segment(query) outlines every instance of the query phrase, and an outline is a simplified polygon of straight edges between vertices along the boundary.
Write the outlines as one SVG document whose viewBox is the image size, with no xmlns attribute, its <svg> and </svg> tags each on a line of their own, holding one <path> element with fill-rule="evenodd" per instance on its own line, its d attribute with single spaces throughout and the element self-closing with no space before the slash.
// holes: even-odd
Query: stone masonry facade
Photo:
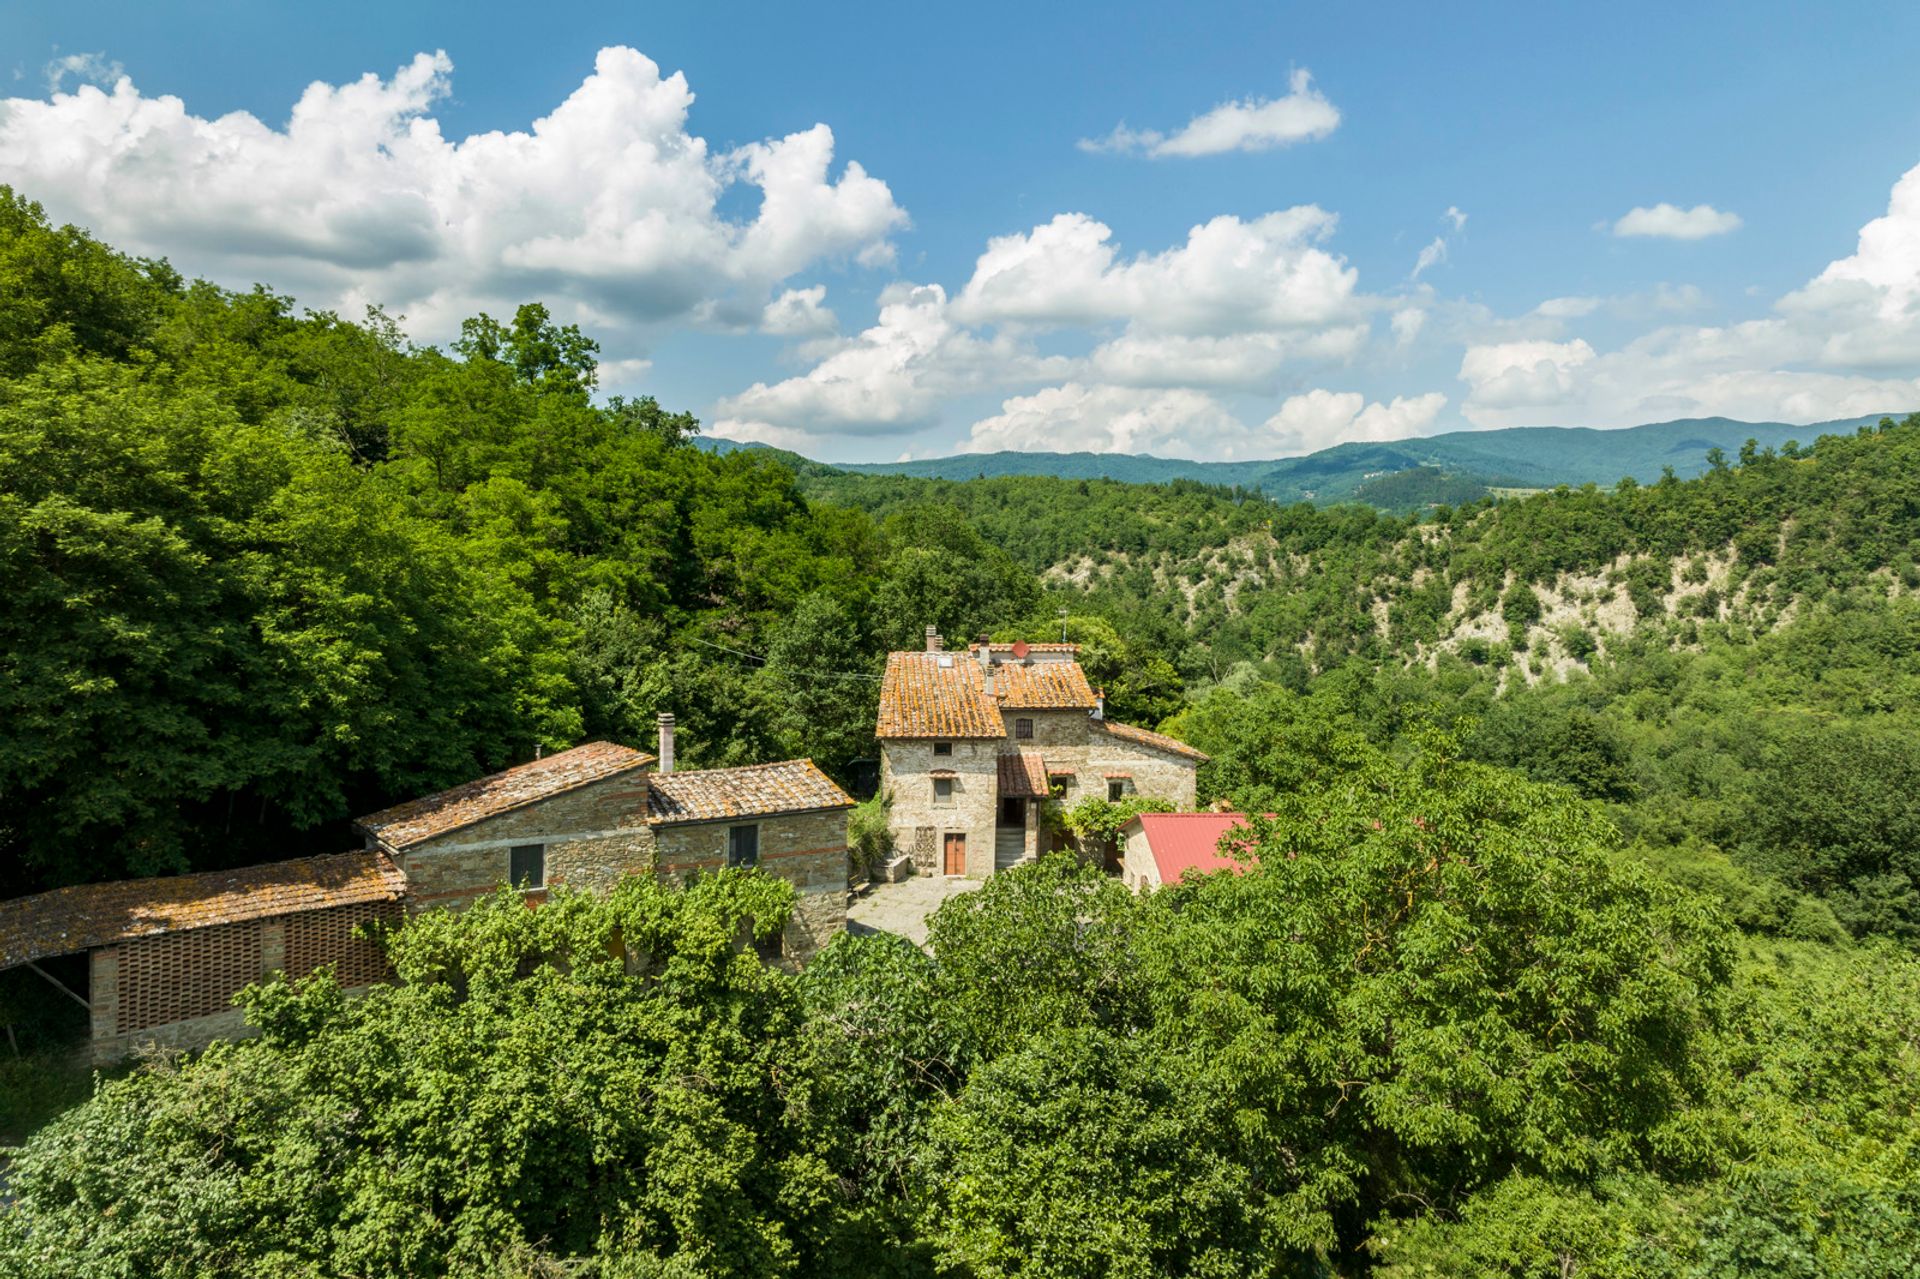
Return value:
<svg viewBox="0 0 1920 1279">
<path fill-rule="evenodd" d="M 758 826 L 759 865 L 764 872 L 793 884 L 799 896 L 783 938 L 782 957 L 790 964 L 804 963 L 845 926 L 848 882 L 847 817 L 844 809 L 803 813 L 783 813 L 735 820 L 663 825 L 655 831 L 657 872 L 682 881 L 726 866 L 729 831 L 740 824 Z"/>
<path fill-rule="evenodd" d="M 461 907 L 508 882 L 510 848 L 536 842 L 544 846 L 546 887 L 565 886 L 607 892 L 625 876 L 652 870 L 655 838 L 645 821 L 647 790 L 645 771 L 638 770 L 601 780 L 415 844 L 402 852 L 401 863 L 408 879 L 410 908 L 417 911 L 439 906 Z"/>
<path fill-rule="evenodd" d="M 626 876 L 656 873 L 686 882 L 692 875 L 726 866 L 728 831 L 744 824 L 758 827 L 759 865 L 764 872 L 792 883 L 800 895 L 782 952 L 791 963 L 804 962 L 844 925 L 848 874 L 846 810 L 756 815 L 708 822 L 645 823 L 647 774 L 639 772 L 609 778 L 426 841 L 405 851 L 403 865 L 412 888 L 409 905 L 415 911 L 441 906 L 461 908 L 507 882 L 510 848 L 537 842 L 545 847 L 546 889 L 563 885 L 604 893 Z"/>
<path fill-rule="evenodd" d="M 1105 721 L 1102 699 L 1086 682 L 1070 645 L 975 645 L 966 653 L 948 653 L 930 633 L 927 651 L 891 654 L 880 701 L 881 785 L 890 802 L 890 822 L 897 850 L 911 856 L 916 872 L 984 878 L 1011 860 L 1030 859 L 1037 854 L 1040 801 L 1028 797 L 1027 771 L 1016 764 L 1001 772 L 1001 757 L 1024 752 L 1043 759 L 1049 785 L 1066 808 L 1092 797 L 1152 796 L 1189 810 L 1196 802 L 1197 766 L 1206 756 L 1163 735 Z M 962 840 L 965 854 L 950 868 L 948 850 Z M 1002 775 L 1022 789 L 1002 794 Z"/>
<path fill-rule="evenodd" d="M 797 901 L 782 940 L 780 959 L 791 967 L 803 963 L 845 927 L 849 876 L 847 813 L 854 802 L 809 760 L 653 774 L 654 756 L 600 741 L 395 806 L 357 822 L 367 842 L 361 850 L 190 875 L 72 887 L 0 903 L 0 970 L 61 954 L 88 954 L 88 1003 L 94 1060 L 113 1061 L 146 1044 L 189 1050 L 249 1032 L 232 998 L 241 990 L 278 972 L 297 979 L 330 965 L 343 988 L 357 993 L 392 976 L 379 945 L 357 932 L 366 924 L 398 925 L 410 912 L 464 908 L 513 879 L 515 848 L 538 846 L 538 858 L 522 857 L 521 872 L 539 875 L 521 890 L 534 903 L 557 886 L 605 894 L 633 874 L 683 881 L 728 865 L 731 835 L 751 826 L 756 867 L 795 886 Z M 662 759 L 671 760 L 671 717 L 662 716 Z"/>
<path fill-rule="evenodd" d="M 933 741 L 907 740 L 882 743 L 881 791 L 891 797 L 890 818 L 896 849 L 912 856 L 916 874 L 943 874 L 948 837 L 958 835 L 964 839 L 964 874 L 971 878 L 985 878 L 993 872 L 998 804 L 997 761 L 1002 745 L 993 741 L 952 741 L 950 755 L 935 755 Z M 935 771 L 951 771 L 952 790 L 946 801 L 935 797 Z"/>
</svg>

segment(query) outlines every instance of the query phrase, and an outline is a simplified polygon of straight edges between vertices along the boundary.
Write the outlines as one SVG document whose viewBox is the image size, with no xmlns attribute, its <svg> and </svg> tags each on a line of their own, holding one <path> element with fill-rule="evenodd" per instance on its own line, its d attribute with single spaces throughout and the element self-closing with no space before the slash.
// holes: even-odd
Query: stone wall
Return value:
<svg viewBox="0 0 1920 1279">
<path fill-rule="evenodd" d="M 436 906 L 463 907 L 508 881 L 509 849 L 516 844 L 540 843 L 545 846 L 546 886 L 569 885 L 605 893 L 625 875 L 645 873 L 654 865 L 653 834 L 645 824 L 647 793 L 645 769 L 636 769 L 450 832 L 407 849 L 401 862 L 410 884 L 409 904 L 415 912 Z"/>
<path fill-rule="evenodd" d="M 882 742 L 882 793 L 891 795 L 890 822 L 897 848 L 913 856 L 917 874 L 942 875 L 946 836 L 955 832 L 966 836 L 966 876 L 981 879 L 993 874 L 998 794 L 998 756 L 1007 744 L 993 740 L 954 740 L 951 756 L 934 756 L 932 741 L 896 739 Z M 956 775 L 950 803 L 935 803 L 932 770 L 951 769 Z"/>
<path fill-rule="evenodd" d="M 1184 811 L 1196 804 L 1196 768 L 1189 758 L 1114 737 L 1096 724 L 1085 710 L 1010 710 L 1003 713 L 1007 737 L 1000 740 L 953 742 L 952 756 L 933 756 L 931 741 L 894 739 L 882 743 L 882 789 L 893 798 L 889 818 L 897 849 L 913 857 L 917 874 L 943 874 L 945 836 L 955 831 L 967 835 L 967 876 L 980 879 L 992 873 L 999 800 L 997 758 L 1002 752 L 1022 748 L 1039 750 L 1050 770 L 1065 769 L 1071 772 L 1051 779 L 1062 788 L 1061 803 L 1068 808 L 1089 797 L 1107 798 L 1109 773 L 1124 773 L 1123 792 L 1166 799 Z M 956 774 L 952 804 L 934 803 L 932 769 L 952 769 Z M 1016 739 L 1016 719 L 1033 720 L 1033 738 Z M 1033 828 L 1024 839 L 1027 857 L 1040 850 L 1040 834 Z"/>
<path fill-rule="evenodd" d="M 782 957 L 789 965 L 794 966 L 807 962 L 836 935 L 845 930 L 847 915 L 847 891 L 843 888 L 834 892 L 803 893 L 798 899 L 782 939 Z"/>
<path fill-rule="evenodd" d="M 1084 714 L 1073 712 L 1080 717 L 1077 737 L 1071 735 L 1063 725 L 1049 724 L 1047 728 L 1054 741 L 1040 748 L 1050 770 L 1071 769 L 1071 778 L 1053 777 L 1055 782 L 1064 782 L 1061 803 L 1069 808 L 1089 797 L 1107 798 L 1109 773 L 1126 773 L 1122 792 L 1166 799 L 1182 810 L 1192 810 L 1196 801 L 1196 771 L 1194 762 L 1182 756 L 1127 741 L 1108 734 Z"/>
<path fill-rule="evenodd" d="M 1144 829 L 1134 825 L 1123 842 L 1121 861 L 1122 880 L 1128 888 L 1141 891 L 1162 886 L 1157 864 L 1152 855 Z"/>
<path fill-rule="evenodd" d="M 1051 760 L 1051 752 L 1056 748 L 1082 746 L 1086 745 L 1090 715 L 1085 709 L 1064 710 L 1004 710 L 1003 715 L 1006 737 L 1004 749 L 1028 748 L 1041 750 Z M 1020 718 L 1033 721 L 1034 736 L 1030 739 L 1016 738 L 1017 722 Z"/>
<path fill-rule="evenodd" d="M 684 883 L 701 873 L 721 869 L 727 864 L 728 832 L 732 826 L 750 824 L 760 827 L 758 865 L 762 872 L 792 883 L 800 895 L 782 940 L 782 957 L 791 964 L 803 963 L 845 926 L 848 876 L 847 810 L 839 809 L 738 820 L 665 825 L 656 829 L 655 844 L 660 876 Z"/>
</svg>

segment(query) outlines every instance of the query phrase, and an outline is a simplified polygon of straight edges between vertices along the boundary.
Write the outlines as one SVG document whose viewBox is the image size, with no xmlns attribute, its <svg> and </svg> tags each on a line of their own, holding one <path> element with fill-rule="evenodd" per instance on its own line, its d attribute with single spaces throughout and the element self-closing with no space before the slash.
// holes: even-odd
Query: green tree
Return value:
<svg viewBox="0 0 1920 1279">
<path fill-rule="evenodd" d="M 1790 727 L 1769 744 L 1758 772 L 1744 855 L 1755 866 L 1828 901 L 1844 925 L 1856 932 L 1879 932 L 1910 938 L 1920 934 L 1920 746 L 1904 726 L 1861 724 Z"/>
<path fill-rule="evenodd" d="M 1182 1065 L 1145 1043 L 1086 1027 L 1046 1034 L 976 1069 L 956 1103 L 940 1112 L 931 1130 L 925 1164 L 924 1229 L 949 1272 L 990 1277 L 1098 1277 L 1272 1273 L 1277 1259 L 1266 1230 L 1255 1175 L 1227 1149 L 1231 1122 L 1215 1099 L 1192 1087 Z"/>
<path fill-rule="evenodd" d="M 559 894 L 535 912 L 508 891 L 466 913 L 419 916 L 391 944 L 400 982 L 348 1000 L 326 976 L 258 988 L 246 1001 L 261 1036 L 117 1080 L 31 1141 L 10 1172 L 11 1207 L 0 1213 L 0 1255 L 9 1274 L 40 1276 L 334 1274 L 497 1275 L 503 1258 L 521 1257 L 528 1273 L 573 1273 L 596 1258 L 605 1274 L 751 1275 L 842 1273 L 841 1199 L 806 1108 L 800 1002 L 791 977 L 760 962 L 740 937 L 780 929 L 793 896 L 786 884 L 755 873 L 724 872 L 682 892 L 632 880 L 607 900 Z"/>
<path fill-rule="evenodd" d="M 1195 1088 L 1234 1099 L 1248 1164 L 1267 1170 L 1287 1242 L 1349 1255 L 1380 1217 L 1439 1207 L 1508 1172 L 1587 1177 L 1671 1156 L 1683 1144 L 1666 1135 L 1708 1087 L 1703 1044 L 1713 1032 L 1732 957 L 1720 923 L 1702 904 L 1614 855 L 1611 834 L 1585 807 L 1499 771 L 1460 762 L 1435 742 L 1406 766 L 1381 760 L 1313 797 L 1281 797 L 1274 819 L 1253 818 L 1260 867 L 1249 874 L 1211 876 L 1147 899 L 1162 922 L 1140 934 L 1161 1034 L 1191 1052 Z"/>
</svg>

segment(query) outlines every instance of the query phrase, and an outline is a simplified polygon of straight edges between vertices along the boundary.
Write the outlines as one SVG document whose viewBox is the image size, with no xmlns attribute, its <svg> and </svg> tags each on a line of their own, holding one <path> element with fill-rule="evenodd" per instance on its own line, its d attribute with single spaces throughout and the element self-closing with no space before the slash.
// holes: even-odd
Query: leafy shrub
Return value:
<svg viewBox="0 0 1920 1279">
<path fill-rule="evenodd" d="M 891 793 L 883 793 L 856 805 L 849 815 L 848 836 L 850 855 L 856 875 L 877 880 L 894 853 L 894 842 L 890 824 Z"/>
</svg>

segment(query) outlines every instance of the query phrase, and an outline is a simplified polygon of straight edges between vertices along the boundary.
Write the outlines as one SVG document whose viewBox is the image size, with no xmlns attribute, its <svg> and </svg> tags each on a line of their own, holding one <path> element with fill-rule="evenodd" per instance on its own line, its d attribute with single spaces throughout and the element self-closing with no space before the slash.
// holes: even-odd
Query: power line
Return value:
<svg viewBox="0 0 1920 1279">
<path fill-rule="evenodd" d="M 825 679 L 848 679 L 880 682 L 882 676 L 862 672 L 821 670 L 793 672 L 798 677 Z M 695 637 L 689 636 L 695 643 L 729 653 L 764 665 L 768 662 L 768 658 Z"/>
</svg>

